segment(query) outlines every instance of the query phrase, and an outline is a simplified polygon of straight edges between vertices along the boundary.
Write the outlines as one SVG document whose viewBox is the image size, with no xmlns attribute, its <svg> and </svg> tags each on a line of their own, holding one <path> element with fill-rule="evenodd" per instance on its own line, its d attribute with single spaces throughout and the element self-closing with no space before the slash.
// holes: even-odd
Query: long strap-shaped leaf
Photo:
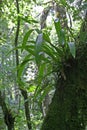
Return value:
<svg viewBox="0 0 87 130">
<path fill-rule="evenodd" d="M 63 45 L 65 42 L 65 33 L 63 29 L 61 28 L 61 24 L 59 19 L 57 18 L 54 22 L 55 27 L 56 31 L 58 37 L 59 45 Z"/>
<path fill-rule="evenodd" d="M 23 39 L 22 48 L 23 46 L 22 52 L 25 47 L 27 43 L 29 37 L 34 30 L 35 29 L 32 29 L 28 31 L 25 35 Z"/>
<path fill-rule="evenodd" d="M 36 40 L 35 51 L 35 59 L 38 66 L 40 65 L 41 60 L 42 48 L 43 38 L 43 34 L 42 33 L 38 35 Z"/>
</svg>

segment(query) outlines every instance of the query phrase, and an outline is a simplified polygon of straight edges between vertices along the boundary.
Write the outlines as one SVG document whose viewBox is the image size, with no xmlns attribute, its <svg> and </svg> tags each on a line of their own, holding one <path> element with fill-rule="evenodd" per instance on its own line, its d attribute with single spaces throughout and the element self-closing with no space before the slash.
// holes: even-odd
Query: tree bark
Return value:
<svg viewBox="0 0 87 130">
<path fill-rule="evenodd" d="M 24 102 L 25 112 L 27 124 L 29 130 L 33 129 L 32 128 L 31 125 L 31 121 L 29 108 L 29 104 L 27 91 L 25 90 L 20 89 L 22 94 L 24 98 Z"/>
<path fill-rule="evenodd" d="M 1 102 L 0 100 L 0 105 L 2 108 L 4 116 L 4 120 L 7 126 L 8 130 L 14 130 L 14 124 L 15 118 L 12 113 L 10 109 L 7 108 L 5 101 L 1 93 L 1 90 L 0 92 L 0 96 Z"/>
<path fill-rule="evenodd" d="M 80 34 L 79 32 L 79 37 L 76 41 L 78 42 L 76 46 L 77 50 L 76 51 L 76 58 L 71 57 L 67 60 L 66 61 L 63 66 L 65 77 L 66 75 L 66 79 L 64 79 L 61 75 L 60 79 L 58 76 L 58 80 L 56 86 L 56 90 L 51 104 L 50 104 L 48 112 L 44 120 L 42 125 L 41 130 L 85 130 L 85 129 L 87 125 L 87 15 L 81 27 Z"/>
</svg>

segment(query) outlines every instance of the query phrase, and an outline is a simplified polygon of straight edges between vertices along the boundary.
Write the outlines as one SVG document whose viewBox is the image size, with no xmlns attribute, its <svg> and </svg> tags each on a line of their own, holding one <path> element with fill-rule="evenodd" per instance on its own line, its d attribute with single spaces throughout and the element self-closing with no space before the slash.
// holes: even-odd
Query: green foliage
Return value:
<svg viewBox="0 0 87 130">
<path fill-rule="evenodd" d="M 74 42 L 70 42 L 68 43 L 70 50 L 70 52 L 75 59 L 76 52 L 75 45 L 75 43 Z"/>
<path fill-rule="evenodd" d="M 23 50 L 25 48 L 29 37 L 34 30 L 32 29 L 28 31 L 25 35 L 23 39 L 23 45 L 22 43 Z"/>
<path fill-rule="evenodd" d="M 56 19 L 54 22 L 55 27 L 58 37 L 58 41 L 60 45 L 63 45 L 65 42 L 65 34 L 63 29 L 62 31 L 60 20 Z"/>
<path fill-rule="evenodd" d="M 35 51 L 35 59 L 38 66 L 42 63 L 40 63 L 41 61 L 42 50 L 43 38 L 43 34 L 39 34 L 36 40 Z"/>
<path fill-rule="evenodd" d="M 84 43 L 86 39 L 87 35 L 85 35 L 85 32 L 81 30 L 81 34 L 76 43 L 74 37 L 77 36 L 78 31 L 79 33 L 80 26 L 83 20 L 82 14 L 85 9 L 86 11 L 86 0 L 84 0 L 81 6 L 77 8 L 76 5 L 74 8 L 73 4 L 74 0 L 68 0 L 68 2 L 64 0 L 56 0 L 56 2 L 66 8 L 67 15 L 71 14 L 71 18 L 72 19 L 68 18 L 68 22 L 69 20 L 73 26 L 70 25 L 70 28 L 62 27 L 61 20 L 60 18 L 53 21 L 54 13 L 53 7 L 50 11 L 48 15 L 48 19 L 47 19 L 50 23 L 49 27 L 46 28 L 42 30 L 39 29 L 40 24 L 40 20 L 41 13 L 37 13 L 36 9 L 37 10 L 41 11 L 37 8 L 43 8 L 51 5 L 52 7 L 52 2 L 45 1 L 41 0 L 37 0 L 30 1 L 32 0 L 19 1 L 20 13 L 21 14 L 17 14 L 16 5 L 15 1 L 10 0 L 1 2 L 0 13 L 1 18 L 0 21 L 0 89 L 4 94 L 6 105 L 10 108 L 14 115 L 15 116 L 16 114 L 15 128 L 16 130 L 23 129 L 27 129 L 26 121 L 24 111 L 24 105 L 23 98 L 20 93 L 19 91 L 18 84 L 20 84 L 20 88 L 28 92 L 28 99 L 30 103 L 30 107 L 31 119 L 33 126 L 33 130 L 35 130 L 39 129 L 43 119 L 41 109 L 41 104 L 46 95 L 50 92 L 54 93 L 51 91 L 55 89 L 54 88 L 58 76 L 62 77 L 62 76 L 67 78 L 64 71 L 64 66 L 70 66 L 71 68 L 71 65 L 67 63 L 68 59 L 71 58 L 75 60 L 76 60 L 76 50 L 79 42 Z M 17 25 L 17 18 L 19 17 L 21 22 L 20 25 L 20 30 L 18 42 L 18 45 L 15 49 L 14 44 L 14 42 Z M 34 79 L 29 80 L 24 78 L 25 75 L 30 75 L 34 69 L 29 65 L 33 63 L 35 65 L 34 67 L 36 72 L 34 72 L 35 76 Z M 18 50 L 19 56 L 19 60 L 20 64 L 16 68 L 16 59 L 15 50 Z M 56 109 L 56 103 L 52 106 Z M 27 70 L 31 68 L 31 72 Z M 18 80 L 17 77 L 17 70 L 18 72 Z M 85 67 L 83 66 L 80 70 Z M 79 50 L 81 53 L 81 48 Z M 72 3 L 72 6 L 69 4 Z M 1 122 L 0 122 L 1 125 L 3 123 Z M 81 77 L 83 77 L 82 74 Z M 51 19 L 49 18 L 52 17 Z M 86 49 L 82 50 L 83 51 Z"/>
<path fill-rule="evenodd" d="M 27 45 L 27 42 L 29 38 L 31 33 L 34 31 L 36 31 L 36 29 L 29 30 L 25 35 L 23 40 L 22 49 L 22 50 L 26 50 L 29 54 L 29 55 L 27 55 L 23 61 L 20 65 L 19 70 L 19 77 L 21 77 L 23 70 L 24 66 L 26 66 L 26 65 L 30 60 L 34 60 L 35 57 L 35 60 L 38 67 L 38 71 L 37 78 L 36 80 L 38 81 L 39 88 L 38 86 L 37 88 L 39 89 L 36 89 L 38 94 L 35 95 L 40 95 L 43 90 L 42 88 L 40 88 L 41 85 L 40 85 L 44 78 L 45 76 L 45 78 L 49 76 L 53 71 L 56 72 L 56 68 L 58 68 L 60 72 L 62 68 L 62 61 L 67 59 L 63 59 L 66 57 L 69 58 L 69 55 L 72 55 L 75 59 L 75 52 L 76 54 L 75 45 L 73 42 L 66 41 L 66 38 L 67 40 L 69 36 L 67 35 L 65 35 L 65 33 L 64 29 L 62 29 L 60 21 L 54 21 L 54 24 L 56 32 L 58 39 L 58 45 L 54 44 L 56 43 L 51 43 L 51 40 L 49 34 L 48 36 L 48 31 L 44 30 L 43 29 L 42 33 L 39 33 L 36 39 L 36 43 L 31 41 L 30 45 Z M 43 94 L 44 93 L 43 95 L 46 95 L 50 89 L 44 89 L 44 90 Z M 56 65 L 54 70 L 53 66 Z M 50 71 L 48 71 L 48 68 L 50 68 Z M 31 57 L 30 59 L 29 56 L 30 54 L 30 58 Z M 41 96 L 44 97 L 46 96 Z M 70 48 L 70 52 L 69 50 Z M 32 58 L 33 56 L 34 58 Z"/>
</svg>

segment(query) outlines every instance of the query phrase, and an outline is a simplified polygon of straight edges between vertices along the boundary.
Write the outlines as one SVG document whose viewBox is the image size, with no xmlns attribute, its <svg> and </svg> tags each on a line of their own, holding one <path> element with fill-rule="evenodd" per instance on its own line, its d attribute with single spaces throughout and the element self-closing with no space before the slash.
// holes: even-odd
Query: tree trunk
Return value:
<svg viewBox="0 0 87 130">
<path fill-rule="evenodd" d="M 14 130 L 14 125 L 8 125 L 8 130 Z"/>
<path fill-rule="evenodd" d="M 29 104 L 28 95 L 26 90 L 20 89 L 21 92 L 24 98 L 24 102 L 25 112 L 27 125 L 29 130 L 32 130 L 31 122 L 30 111 L 29 112 L 30 108 L 29 110 Z"/>
<path fill-rule="evenodd" d="M 0 105 L 2 108 L 4 116 L 4 121 L 7 126 L 8 130 L 14 130 L 14 124 L 15 118 L 12 113 L 11 110 L 7 108 L 4 97 L 3 98 L 2 94 L 0 90 L 0 96 L 1 102 L 0 100 Z"/>
<path fill-rule="evenodd" d="M 76 57 L 74 60 L 73 57 L 71 57 L 67 60 L 63 67 L 64 71 L 64 76 L 65 74 L 66 78 L 65 80 L 61 75 L 61 78 L 58 77 L 58 80 L 56 86 L 56 90 L 51 104 L 50 104 L 48 112 L 46 116 L 42 125 L 41 130 L 85 130 L 87 123 L 87 16 L 86 18 L 82 25 L 80 32 L 79 38 L 77 41 L 78 43 L 76 53 Z"/>
</svg>

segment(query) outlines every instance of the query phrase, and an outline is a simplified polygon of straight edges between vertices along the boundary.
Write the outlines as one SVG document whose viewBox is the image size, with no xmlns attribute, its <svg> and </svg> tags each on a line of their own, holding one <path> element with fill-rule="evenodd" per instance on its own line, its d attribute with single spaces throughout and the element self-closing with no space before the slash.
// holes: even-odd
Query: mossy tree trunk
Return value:
<svg viewBox="0 0 87 130">
<path fill-rule="evenodd" d="M 76 57 L 75 59 L 71 57 L 66 61 L 66 65 L 64 65 L 64 73 L 66 77 L 66 80 L 63 79 L 63 77 L 59 78 L 56 85 L 56 90 L 51 104 L 50 104 L 48 112 L 43 122 L 41 130 L 85 130 L 85 128 L 87 124 L 87 17 L 86 17 L 82 25 L 79 36 L 79 41 L 77 47 L 76 53 Z"/>
</svg>

